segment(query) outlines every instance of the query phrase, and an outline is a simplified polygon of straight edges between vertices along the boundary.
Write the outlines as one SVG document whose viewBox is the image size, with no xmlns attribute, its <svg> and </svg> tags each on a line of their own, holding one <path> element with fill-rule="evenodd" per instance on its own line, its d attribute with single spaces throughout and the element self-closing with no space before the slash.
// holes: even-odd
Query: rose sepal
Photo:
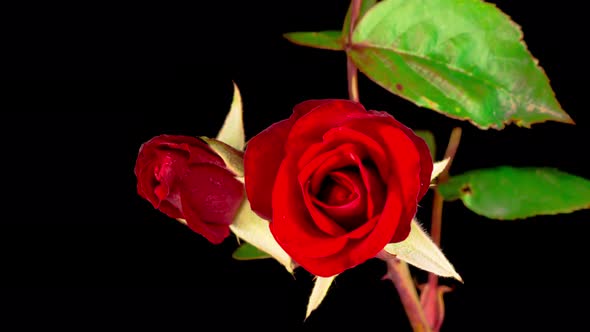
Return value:
<svg viewBox="0 0 590 332">
<path fill-rule="evenodd" d="M 231 106 L 223 125 L 216 138 L 200 137 L 216 153 L 220 156 L 228 168 L 236 175 L 236 179 L 243 183 L 244 179 L 243 150 L 245 143 L 243 120 L 242 102 L 237 85 L 234 82 L 234 93 Z M 261 218 L 253 212 L 247 199 L 248 198 L 244 198 L 229 229 L 239 238 L 247 242 L 270 255 L 280 263 L 291 273 L 296 266 L 289 255 L 281 248 L 272 235 L 269 228 L 269 222 Z"/>
<path fill-rule="evenodd" d="M 459 274 L 458 274 L 453 266 L 444 255 L 439 247 L 432 241 L 428 235 L 419 224 L 416 219 L 412 219 L 410 234 L 405 240 L 397 243 L 391 243 L 385 246 L 384 252 L 423 270 L 430 272 L 443 277 L 451 277 L 461 282 L 464 282 Z M 388 257 L 388 255 L 380 255 L 380 257 Z"/>
</svg>

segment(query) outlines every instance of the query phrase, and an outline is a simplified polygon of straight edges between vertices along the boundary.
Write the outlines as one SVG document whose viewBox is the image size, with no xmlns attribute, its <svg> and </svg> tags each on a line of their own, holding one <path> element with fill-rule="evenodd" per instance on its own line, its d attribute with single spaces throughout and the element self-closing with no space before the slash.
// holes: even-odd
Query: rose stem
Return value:
<svg viewBox="0 0 590 332">
<path fill-rule="evenodd" d="M 440 246 L 441 238 L 442 218 L 443 202 L 444 204 L 443 197 L 435 187 L 433 203 L 431 226 L 431 237 L 434 243 L 438 246 Z M 443 183 L 449 180 L 449 170 L 453 161 L 460 142 L 462 131 L 460 127 L 457 127 L 452 130 L 448 144 L 445 152 L 444 159 L 449 158 L 449 161 L 445 168 L 438 177 L 438 183 Z M 430 290 L 430 296 L 438 296 L 437 287 L 438 289 L 438 276 L 432 273 L 428 274 L 428 287 Z M 434 322 L 439 317 L 429 317 L 428 321 Z"/>
<path fill-rule="evenodd" d="M 462 131 L 460 127 L 457 127 L 452 130 L 447 148 L 445 152 L 444 159 L 449 158 L 449 161 L 444 169 L 438 177 L 438 183 L 445 183 L 449 177 L 449 170 L 452 164 L 460 142 Z M 441 235 L 442 214 L 443 202 L 443 197 L 436 189 L 433 204 L 432 215 L 431 236 L 436 245 L 440 245 Z"/>
<path fill-rule="evenodd" d="M 357 22 L 361 6 L 361 0 L 351 0 L 351 17 L 349 30 L 348 37 L 346 42 L 347 58 L 347 76 L 349 99 L 356 102 L 359 102 L 358 81 L 358 71 L 350 56 L 348 52 L 352 46 L 352 35 Z"/>
<path fill-rule="evenodd" d="M 385 261 L 388 266 L 388 276 L 396 287 L 410 323 L 415 332 L 431 332 L 423 310 L 412 278 L 407 264 L 388 254 L 379 253 L 377 256 Z M 359 103 L 358 80 L 358 71 L 350 56 L 347 51 L 347 76 L 349 99 Z M 348 37 L 346 43 L 346 50 L 349 51 L 352 47 L 352 35 L 358 19 L 362 0 L 351 0 L 351 17 Z"/>
<path fill-rule="evenodd" d="M 392 281 L 397 290 L 404 309 L 414 332 L 431 332 L 431 330 L 422 307 L 407 263 L 398 259 L 394 256 L 384 251 L 382 251 L 376 256 L 386 262 L 387 268 L 387 273 L 384 279 L 388 279 Z"/>
</svg>

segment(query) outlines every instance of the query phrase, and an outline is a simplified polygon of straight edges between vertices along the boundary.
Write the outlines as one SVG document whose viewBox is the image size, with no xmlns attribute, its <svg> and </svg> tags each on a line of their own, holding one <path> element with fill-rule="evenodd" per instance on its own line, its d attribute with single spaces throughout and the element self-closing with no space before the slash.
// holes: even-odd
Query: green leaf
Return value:
<svg viewBox="0 0 590 332">
<path fill-rule="evenodd" d="M 468 208 L 481 215 L 495 219 L 520 219 L 540 215 L 551 215 L 561 213 L 567 213 L 582 209 L 590 208 L 590 181 L 580 177 L 568 174 L 552 168 L 518 168 L 504 166 L 500 167 L 470 171 L 460 175 L 451 177 L 449 181 L 438 186 L 438 190 L 446 200 L 461 199 Z"/>
<path fill-rule="evenodd" d="M 350 30 L 350 27 L 352 11 L 352 0 L 349 7 L 343 24 L 342 33 L 342 40 L 347 41 Z M 361 0 L 361 5 L 357 22 L 364 16 L 367 11 L 377 3 L 377 0 Z"/>
<path fill-rule="evenodd" d="M 326 296 L 330 287 L 337 275 L 329 277 L 316 277 L 315 283 L 311 293 L 306 312 L 306 320 L 314 310 L 318 308 Z"/>
<path fill-rule="evenodd" d="M 505 124 L 514 122 L 518 125 L 528 127 L 532 124 L 550 120 L 573 124 L 572 119 L 564 112 L 555 97 L 547 78 L 522 41 L 523 36 L 520 28 L 495 6 L 478 0 L 385 0 L 372 7 L 359 22 L 352 36 L 353 46 L 348 52 L 356 66 L 367 76 L 386 89 L 421 106 L 430 108 L 452 118 L 468 120 L 480 128 L 503 128 Z"/>
<path fill-rule="evenodd" d="M 243 151 L 245 144 L 245 135 L 243 123 L 243 116 L 241 95 L 236 84 L 234 82 L 234 92 L 231 106 L 223 125 L 217 136 L 217 139 L 240 151 Z"/>
<path fill-rule="evenodd" d="M 270 230 L 268 221 L 261 218 L 253 212 L 247 199 L 244 199 L 233 222 L 230 226 L 230 230 L 238 237 L 269 254 L 280 263 L 292 274 L 295 264 L 290 257 L 275 240 Z"/>
<path fill-rule="evenodd" d="M 437 245 L 433 242 L 425 231 L 421 227 L 416 220 L 412 220 L 410 234 L 404 241 L 397 243 L 391 243 L 385 246 L 384 250 L 388 253 L 394 255 L 399 259 L 426 271 L 431 272 L 437 275 L 445 277 L 452 277 L 460 281 L 463 281 L 453 266 L 447 259 Z"/>
<path fill-rule="evenodd" d="M 418 130 L 414 131 L 414 133 L 425 141 L 430 151 L 432 159 L 434 160 L 436 155 L 436 141 L 434 136 L 432 132 L 427 130 Z"/>
<path fill-rule="evenodd" d="M 341 31 L 328 30 L 330 31 L 310 32 L 293 32 L 282 35 L 291 42 L 299 45 L 304 46 L 322 49 L 340 51 L 344 50 L 344 45 L 343 40 L 341 35 Z"/>
<path fill-rule="evenodd" d="M 272 258 L 272 256 L 265 252 L 248 243 L 244 243 L 234 251 L 232 257 L 237 260 L 254 260 L 261 259 Z"/>
</svg>

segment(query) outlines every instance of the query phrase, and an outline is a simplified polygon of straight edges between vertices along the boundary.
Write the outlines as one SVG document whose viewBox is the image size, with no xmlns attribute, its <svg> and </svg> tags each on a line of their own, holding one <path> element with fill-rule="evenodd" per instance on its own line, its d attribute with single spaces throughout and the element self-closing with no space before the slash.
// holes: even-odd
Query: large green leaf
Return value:
<svg viewBox="0 0 590 332">
<path fill-rule="evenodd" d="M 253 260 L 271 258 L 273 257 L 269 254 L 248 243 L 244 243 L 234 251 L 232 257 L 237 260 Z"/>
<path fill-rule="evenodd" d="M 311 32 L 297 32 L 285 33 L 283 36 L 290 41 L 301 46 L 305 46 L 322 49 L 339 51 L 344 50 L 344 44 L 341 31 L 327 30 L 329 31 Z"/>
<path fill-rule="evenodd" d="M 495 6 L 478 0 L 385 0 L 372 7 L 359 22 L 352 36 L 353 47 L 348 52 L 358 68 L 370 78 L 388 90 L 417 104 L 440 112 L 452 118 L 465 119 L 482 128 L 503 128 L 505 124 L 512 122 L 527 127 L 534 123 L 550 120 L 568 123 L 573 123 L 570 117 L 563 111 L 555 97 L 547 78 L 522 41 L 523 36 L 520 28 Z"/>
<path fill-rule="evenodd" d="M 352 1 L 349 7 L 344 20 L 342 31 L 342 37 L 345 42 L 348 38 L 348 34 L 349 36 L 350 29 L 352 10 Z M 377 0 L 361 0 L 361 4 L 358 17 L 357 22 L 358 23 L 360 19 L 364 16 L 367 11 L 377 3 Z"/>
<path fill-rule="evenodd" d="M 576 210 L 590 208 L 590 181 L 580 177 L 568 174 L 552 168 L 518 168 L 503 166 L 501 167 L 470 171 L 458 176 L 453 176 L 447 183 L 439 184 L 438 189 L 446 200 L 461 199 L 468 208 L 477 213 L 490 218 L 499 219 L 518 219 L 530 217 L 537 215 L 547 215 L 572 212 Z"/>
</svg>

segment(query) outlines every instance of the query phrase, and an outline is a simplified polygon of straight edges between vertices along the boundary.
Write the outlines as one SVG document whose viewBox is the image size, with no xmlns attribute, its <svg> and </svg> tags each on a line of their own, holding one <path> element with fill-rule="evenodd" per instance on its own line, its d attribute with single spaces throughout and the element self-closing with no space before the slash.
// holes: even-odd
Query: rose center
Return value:
<svg viewBox="0 0 590 332">
<path fill-rule="evenodd" d="M 345 205 L 356 199 L 358 196 L 358 188 L 357 188 L 354 180 L 349 177 L 354 176 L 362 181 L 357 173 L 350 171 L 342 171 L 333 173 L 326 177 L 322 183 L 321 188 L 317 196 L 320 201 L 329 206 L 333 206 L 335 207 Z"/>
</svg>

